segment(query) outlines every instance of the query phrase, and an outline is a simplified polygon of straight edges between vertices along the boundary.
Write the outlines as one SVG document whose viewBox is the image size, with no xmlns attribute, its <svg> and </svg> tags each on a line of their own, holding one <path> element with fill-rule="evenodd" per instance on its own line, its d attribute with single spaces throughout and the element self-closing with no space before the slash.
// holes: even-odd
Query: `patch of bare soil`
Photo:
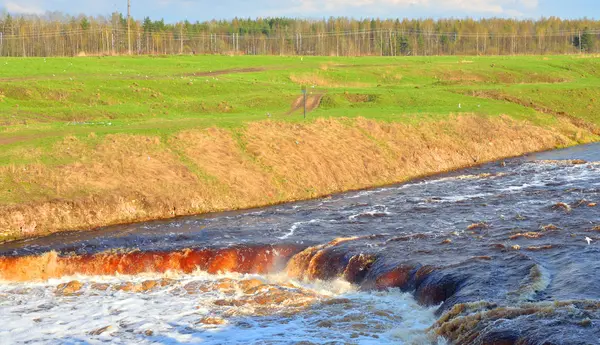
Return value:
<svg viewBox="0 0 600 345">
<path fill-rule="evenodd" d="M 22 136 L 15 136 L 17 137 L 0 138 L 0 145 L 5 145 L 14 143 L 22 141 L 27 140 L 28 137 Z"/>
<path fill-rule="evenodd" d="M 377 95 L 361 94 L 354 94 L 346 92 L 345 94 L 344 92 L 344 96 L 349 102 L 354 103 L 366 103 L 373 102 L 377 99 Z"/>
<path fill-rule="evenodd" d="M 482 76 L 472 72 L 468 72 L 457 70 L 459 71 L 446 71 L 441 73 L 441 80 L 450 84 L 462 84 L 469 85 L 474 83 L 478 83 L 485 82 L 486 78 Z"/>
<path fill-rule="evenodd" d="M 324 95 L 325 94 L 311 94 L 306 96 L 306 107 L 307 113 L 312 111 L 317 108 L 318 108 Z M 304 96 L 300 96 L 294 100 L 294 101 L 291 105 L 290 111 L 288 111 L 287 116 L 297 111 L 302 111 L 304 108 Z"/>
<path fill-rule="evenodd" d="M 268 69 L 264 67 L 254 67 L 250 68 L 230 69 L 223 70 L 203 72 L 198 72 L 190 74 L 187 76 L 206 77 L 211 77 L 232 74 L 253 73 L 266 71 Z"/>
<path fill-rule="evenodd" d="M 0 137 L 0 145 L 6 145 L 15 143 L 29 140 L 34 138 L 38 138 L 41 136 L 14 136 L 12 137 L 6 137 L 4 138 Z"/>
</svg>

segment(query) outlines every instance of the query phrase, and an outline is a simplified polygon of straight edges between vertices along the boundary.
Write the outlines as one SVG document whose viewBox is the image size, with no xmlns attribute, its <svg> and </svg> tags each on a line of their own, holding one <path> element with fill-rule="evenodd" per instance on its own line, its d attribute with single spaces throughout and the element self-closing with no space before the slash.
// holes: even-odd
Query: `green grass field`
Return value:
<svg viewBox="0 0 600 345">
<path fill-rule="evenodd" d="M 99 136 L 109 133 L 147 133 L 167 136 L 182 129 L 213 126 L 236 128 L 250 121 L 265 120 L 270 113 L 273 120 L 303 121 L 301 113 L 288 114 L 292 103 L 300 94 L 301 84 L 307 84 L 309 92 L 325 94 L 320 107 L 310 114 L 309 120 L 318 117 L 363 117 L 391 121 L 411 122 L 446 118 L 449 114 L 470 113 L 493 116 L 503 114 L 541 124 L 554 119 L 535 110 L 539 106 L 558 112 L 563 112 L 600 125 L 598 90 L 600 86 L 600 59 L 565 56 L 536 57 L 452 57 L 386 58 L 268 57 L 183 56 L 179 57 L 110 57 L 27 59 L 0 59 L 0 121 L 3 125 L 0 134 L 0 164 L 30 163 L 21 148 L 35 147 L 39 150 L 50 150 L 53 143 L 68 135 L 85 136 L 92 132 Z M 48 160 L 42 153 L 34 159 Z"/>
</svg>

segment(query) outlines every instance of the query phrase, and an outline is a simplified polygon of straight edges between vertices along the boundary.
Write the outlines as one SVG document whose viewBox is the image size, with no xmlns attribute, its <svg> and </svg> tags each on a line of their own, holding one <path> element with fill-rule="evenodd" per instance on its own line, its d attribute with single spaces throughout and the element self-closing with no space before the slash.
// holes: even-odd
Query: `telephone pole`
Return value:
<svg viewBox="0 0 600 345">
<path fill-rule="evenodd" d="M 183 22 L 180 26 L 180 55 L 183 54 Z"/>
<path fill-rule="evenodd" d="M 131 42 L 130 23 L 130 18 L 131 0 L 128 0 L 127 7 L 127 24 L 128 42 L 128 50 L 130 56 L 132 54 L 131 47 Z"/>
</svg>

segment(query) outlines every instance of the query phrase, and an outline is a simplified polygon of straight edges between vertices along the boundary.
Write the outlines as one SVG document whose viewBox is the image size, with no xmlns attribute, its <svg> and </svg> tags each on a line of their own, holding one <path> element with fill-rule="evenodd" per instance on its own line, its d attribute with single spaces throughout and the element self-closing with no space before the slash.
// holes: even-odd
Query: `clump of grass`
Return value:
<svg viewBox="0 0 600 345">
<path fill-rule="evenodd" d="M 339 95 L 331 94 L 326 94 L 328 95 L 324 95 L 322 99 L 321 98 L 320 106 L 325 109 L 335 108 L 339 106 L 341 102 L 340 103 L 340 99 Z"/>
</svg>

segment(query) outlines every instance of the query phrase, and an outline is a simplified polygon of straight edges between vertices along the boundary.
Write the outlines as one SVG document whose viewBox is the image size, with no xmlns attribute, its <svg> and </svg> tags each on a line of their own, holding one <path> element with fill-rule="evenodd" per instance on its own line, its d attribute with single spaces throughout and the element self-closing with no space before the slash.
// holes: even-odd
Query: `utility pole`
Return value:
<svg viewBox="0 0 600 345">
<path fill-rule="evenodd" d="M 128 0 L 127 7 L 127 23 L 128 41 L 128 51 L 130 56 L 132 54 L 131 47 L 131 41 L 130 24 L 130 20 L 131 16 L 130 12 L 131 6 L 131 0 Z"/>
<path fill-rule="evenodd" d="M 306 119 L 307 105 L 306 106 L 307 98 L 307 89 L 306 85 L 303 85 L 301 90 L 302 90 L 303 95 L 303 99 L 304 115 L 304 119 Z"/>
</svg>

